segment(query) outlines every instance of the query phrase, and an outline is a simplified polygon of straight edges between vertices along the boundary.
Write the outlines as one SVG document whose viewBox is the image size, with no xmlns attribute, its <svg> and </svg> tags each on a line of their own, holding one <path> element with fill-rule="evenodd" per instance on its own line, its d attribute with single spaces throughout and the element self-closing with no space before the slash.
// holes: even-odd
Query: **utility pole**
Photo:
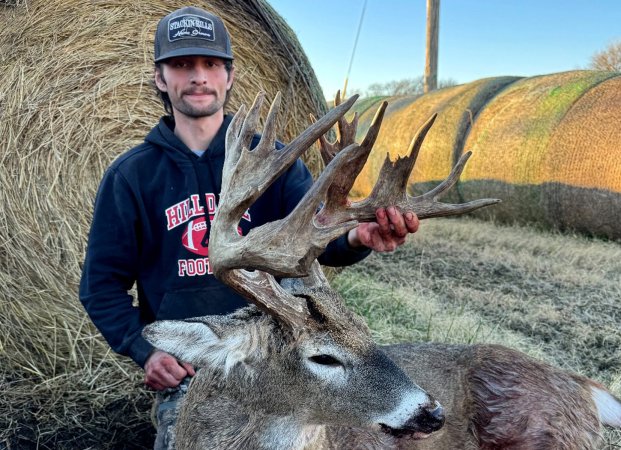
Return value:
<svg viewBox="0 0 621 450">
<path fill-rule="evenodd" d="M 427 0 L 427 12 L 426 35 L 426 58 L 424 78 L 424 94 L 437 89 L 438 44 L 439 28 L 439 18 L 440 0 Z"/>
</svg>

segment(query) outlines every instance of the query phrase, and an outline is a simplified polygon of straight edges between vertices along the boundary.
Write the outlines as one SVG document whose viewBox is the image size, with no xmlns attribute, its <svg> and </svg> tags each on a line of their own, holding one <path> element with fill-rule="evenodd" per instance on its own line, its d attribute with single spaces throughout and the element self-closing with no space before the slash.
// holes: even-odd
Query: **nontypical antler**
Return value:
<svg viewBox="0 0 621 450">
<path fill-rule="evenodd" d="M 368 151 L 358 153 L 355 160 L 330 188 L 325 206 L 315 219 L 320 223 L 328 225 L 353 220 L 360 222 L 373 221 L 378 208 L 392 205 L 403 211 L 414 211 L 420 219 L 464 214 L 482 207 L 498 203 L 499 199 L 482 199 L 460 204 L 447 204 L 438 201 L 458 180 L 471 154 L 470 150 L 462 156 L 447 178 L 434 189 L 420 196 L 410 197 L 407 193 L 407 183 L 425 138 L 438 115 L 434 113 L 419 130 L 413 139 L 406 157 L 399 157 L 393 163 L 387 155 L 374 188 L 369 196 L 362 201 L 349 204 L 348 196 L 358 174 L 366 162 L 373 144 L 378 134 L 388 102 L 382 102 L 371 124 L 361 147 Z M 355 114 L 350 124 L 342 117 L 338 122 L 339 138 L 335 143 L 328 143 L 324 137 L 320 138 L 321 151 L 325 165 L 329 163 L 339 151 L 353 145 L 359 116 Z M 338 92 L 334 104 L 341 105 L 340 96 Z M 370 147 L 366 144 L 367 140 L 371 141 Z"/>
<path fill-rule="evenodd" d="M 259 93 L 249 111 L 242 105 L 230 124 L 226 138 L 226 151 L 219 205 L 210 232 L 210 263 L 215 275 L 266 312 L 278 317 L 295 330 L 305 323 L 308 312 L 305 301 L 286 292 L 272 276 L 295 277 L 316 273 L 308 270 L 315 258 L 330 241 L 353 227 L 355 223 L 323 228 L 323 233 L 314 233 L 309 225 L 320 201 L 307 195 L 286 219 L 268 223 L 253 229 L 245 236 L 238 236 L 237 226 L 242 216 L 250 205 L 307 149 L 321 136 L 329 130 L 339 118 L 343 116 L 355 101 L 356 97 L 333 109 L 281 150 L 275 150 L 275 121 L 281 97 L 278 93 L 269 111 L 260 142 L 252 151 L 248 150 L 257 125 L 264 94 Z"/>
<path fill-rule="evenodd" d="M 325 248 L 328 243 L 358 225 L 355 220 L 323 226 L 315 226 L 313 218 L 334 178 L 347 165 L 356 146 L 349 151 L 340 151 L 291 214 L 283 220 L 271 222 L 251 230 L 247 236 L 240 236 L 235 232 L 240 219 L 249 206 L 306 150 L 341 118 L 355 102 L 356 96 L 334 108 L 281 150 L 275 150 L 275 121 L 280 102 L 280 93 L 276 96 L 266 120 L 261 141 L 253 151 L 248 150 L 257 123 L 264 94 L 259 94 L 247 115 L 244 106 L 239 110 L 229 127 L 226 140 L 226 154 L 219 205 L 210 235 L 210 253 L 215 259 L 210 258 L 214 273 L 237 268 L 250 268 L 269 272 L 276 276 L 295 277 L 306 275 L 311 263 Z M 217 239 L 222 235 L 226 235 L 225 239 Z"/>
<path fill-rule="evenodd" d="M 378 182 L 368 198 L 352 204 L 346 199 L 356 177 L 364 165 L 377 137 L 387 104 L 381 105 L 361 144 L 353 142 L 356 132 L 357 116 L 348 124 L 343 117 L 356 100 L 356 95 L 342 103 L 337 99 L 335 107 L 282 149 L 275 150 L 275 121 L 281 98 L 278 93 L 268 114 L 260 142 L 253 151 L 248 150 L 257 125 L 264 94 L 260 93 L 248 113 L 243 105 L 229 126 L 226 138 L 226 152 L 219 206 L 210 231 L 210 262 L 216 276 L 236 289 L 264 310 L 280 317 L 293 326 L 302 324 L 308 314 L 304 300 L 286 293 L 269 274 L 282 277 L 296 277 L 307 276 L 314 261 L 324 250 L 328 243 L 357 226 L 359 222 L 375 220 L 375 209 L 394 205 L 403 211 L 413 211 L 421 218 L 456 215 L 499 202 L 495 199 L 484 199 L 456 205 L 437 202 L 438 198 L 455 184 L 470 154 L 462 157 L 447 179 L 430 192 L 417 197 L 409 197 L 406 192 L 407 181 L 423 141 L 436 116 L 432 116 L 419 131 L 412 142 L 409 155 L 392 163 L 388 157 L 381 170 Z M 333 144 L 321 139 L 324 158 L 328 164 L 318 179 L 293 211 L 286 218 L 251 229 L 247 236 L 240 236 L 237 232 L 238 223 L 247 209 L 312 143 L 321 138 L 338 121 L 341 140 Z"/>
</svg>

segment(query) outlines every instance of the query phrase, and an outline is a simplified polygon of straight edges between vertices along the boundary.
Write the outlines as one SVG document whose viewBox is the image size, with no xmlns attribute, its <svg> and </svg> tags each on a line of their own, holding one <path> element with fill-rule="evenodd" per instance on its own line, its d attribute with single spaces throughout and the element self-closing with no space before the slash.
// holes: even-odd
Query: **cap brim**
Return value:
<svg viewBox="0 0 621 450">
<path fill-rule="evenodd" d="M 223 52 L 219 52 L 212 49 L 209 49 L 197 47 L 196 48 L 188 47 L 189 48 L 184 48 L 173 50 L 159 56 L 154 62 L 161 62 L 167 59 L 175 57 L 184 56 L 206 56 L 215 57 L 227 60 L 234 60 L 233 56 L 230 55 Z"/>
</svg>

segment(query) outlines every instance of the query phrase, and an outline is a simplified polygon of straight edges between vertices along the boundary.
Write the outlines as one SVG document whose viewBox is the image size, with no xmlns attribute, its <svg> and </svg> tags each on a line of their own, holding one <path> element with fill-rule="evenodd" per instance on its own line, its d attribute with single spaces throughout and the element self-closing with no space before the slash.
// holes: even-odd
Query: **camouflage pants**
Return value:
<svg viewBox="0 0 621 450">
<path fill-rule="evenodd" d="M 186 377 L 177 388 L 169 388 L 158 392 L 153 406 L 153 418 L 157 433 L 154 446 L 154 450 L 175 450 L 175 441 L 174 428 L 177 419 L 180 402 L 187 392 L 188 387 L 191 377 Z"/>
</svg>

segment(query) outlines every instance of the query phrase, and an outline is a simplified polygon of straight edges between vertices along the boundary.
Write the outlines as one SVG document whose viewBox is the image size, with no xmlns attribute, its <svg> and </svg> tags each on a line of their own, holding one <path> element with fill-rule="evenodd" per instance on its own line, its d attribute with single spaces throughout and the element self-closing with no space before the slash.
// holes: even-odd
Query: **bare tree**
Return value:
<svg viewBox="0 0 621 450">
<path fill-rule="evenodd" d="M 366 96 L 382 96 L 405 95 L 417 95 L 422 93 L 423 80 L 422 77 L 408 78 L 399 80 L 395 80 L 383 83 L 374 83 L 368 86 L 366 92 Z"/>
<path fill-rule="evenodd" d="M 395 80 L 383 83 L 374 83 L 368 86 L 365 93 L 366 97 L 381 96 L 419 95 L 422 95 L 424 91 L 424 80 L 422 76 L 411 78 L 406 78 L 399 80 Z M 456 85 L 458 83 L 453 79 L 449 78 L 438 81 L 438 88 L 443 88 Z"/>
<path fill-rule="evenodd" d="M 457 85 L 458 83 L 455 79 L 451 78 L 447 78 L 445 79 L 441 79 L 438 84 L 438 88 L 440 89 Z"/>
<path fill-rule="evenodd" d="M 621 40 L 620 40 L 609 45 L 605 50 L 595 53 L 591 58 L 590 68 L 597 70 L 619 72 L 621 72 Z"/>
</svg>

